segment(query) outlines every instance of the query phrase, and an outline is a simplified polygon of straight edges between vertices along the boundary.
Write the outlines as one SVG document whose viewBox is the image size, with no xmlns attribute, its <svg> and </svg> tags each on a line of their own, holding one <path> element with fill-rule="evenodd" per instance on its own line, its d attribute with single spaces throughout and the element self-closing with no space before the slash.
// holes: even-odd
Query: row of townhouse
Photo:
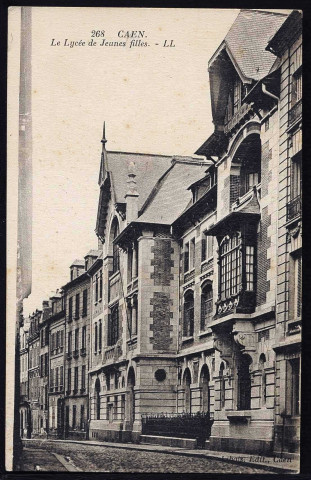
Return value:
<svg viewBox="0 0 311 480">
<path fill-rule="evenodd" d="M 107 151 L 104 132 L 99 179 L 100 192 L 96 227 L 98 250 L 89 252 L 84 260 L 72 263 L 70 280 L 49 302 L 50 314 L 37 329 L 30 328 L 42 313 L 35 313 L 22 331 L 28 335 L 28 347 L 21 343 L 21 360 L 29 351 L 28 378 L 24 371 L 21 385 L 29 384 L 28 404 L 35 433 L 43 424 L 34 423 L 36 405 L 42 405 L 47 435 L 120 441 L 150 441 L 154 435 L 200 438 L 210 449 L 252 453 L 297 455 L 299 451 L 300 412 L 301 276 L 301 12 L 295 11 L 288 15 L 254 10 L 242 10 L 208 65 L 214 133 L 197 149 L 195 157 L 175 157 Z M 38 383 L 43 394 L 47 385 L 47 405 L 33 394 Z M 30 353 L 36 349 L 44 359 L 30 362 Z M 21 426 L 25 429 L 25 412 L 22 406 Z M 45 322 L 50 333 L 40 337 Z"/>
</svg>

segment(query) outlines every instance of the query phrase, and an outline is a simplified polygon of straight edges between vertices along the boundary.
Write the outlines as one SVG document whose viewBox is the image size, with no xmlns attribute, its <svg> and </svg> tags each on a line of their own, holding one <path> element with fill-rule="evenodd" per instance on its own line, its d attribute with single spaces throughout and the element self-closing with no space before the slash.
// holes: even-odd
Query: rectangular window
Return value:
<svg viewBox="0 0 311 480">
<path fill-rule="evenodd" d="M 59 367 L 56 367 L 55 383 L 55 386 L 58 387 L 59 383 Z"/>
<path fill-rule="evenodd" d="M 191 270 L 195 268 L 195 238 L 192 238 L 190 244 L 190 268 Z"/>
<path fill-rule="evenodd" d="M 241 283 L 241 258 L 240 241 L 237 233 L 230 238 L 228 237 L 222 244 L 220 250 L 220 264 L 221 282 L 220 280 L 221 299 L 225 299 L 238 293 Z M 251 280 L 253 273 L 253 265 L 249 265 L 249 279 Z M 251 261 L 251 255 L 248 260 Z M 252 251 L 248 252 L 251 254 Z"/>
<path fill-rule="evenodd" d="M 234 80 L 233 93 L 233 116 L 238 111 L 241 105 L 241 81 L 239 77 L 237 75 Z"/>
<path fill-rule="evenodd" d="M 97 353 L 98 339 L 98 330 L 97 321 L 95 324 L 95 328 L 94 343 L 94 349 L 95 353 Z"/>
<path fill-rule="evenodd" d="M 77 352 L 79 349 L 79 328 L 75 329 L 75 351 Z"/>
<path fill-rule="evenodd" d="M 108 317 L 108 346 L 116 345 L 115 344 L 119 337 L 119 308 L 117 304 L 116 306 L 111 309 L 111 313 Z"/>
<path fill-rule="evenodd" d="M 132 281 L 133 274 L 132 270 L 133 256 L 133 252 L 132 248 L 129 248 L 128 251 L 127 255 L 128 267 L 128 283 Z"/>
<path fill-rule="evenodd" d="M 69 299 L 69 311 L 68 318 L 69 316 L 68 320 L 70 321 L 72 320 L 73 310 L 73 299 L 71 296 Z"/>
<path fill-rule="evenodd" d="M 68 334 L 68 353 L 71 354 L 72 352 L 72 331 L 69 331 Z"/>
<path fill-rule="evenodd" d="M 246 290 L 249 291 L 253 291 L 254 289 L 254 247 L 252 246 L 246 246 L 246 257 L 245 261 L 246 273 Z"/>
<path fill-rule="evenodd" d="M 60 346 L 60 331 L 57 331 L 56 336 L 56 348 L 57 350 Z"/>
<path fill-rule="evenodd" d="M 99 353 L 102 349 L 102 320 L 99 320 L 99 330 L 98 334 L 99 336 L 98 341 L 98 345 Z"/>
<path fill-rule="evenodd" d="M 80 300 L 80 296 L 79 293 L 77 294 L 76 295 L 75 312 L 75 318 L 78 319 L 79 317 Z"/>
<path fill-rule="evenodd" d="M 63 382 L 64 384 L 63 379 L 64 381 L 63 374 L 63 366 L 61 366 L 60 369 L 60 389 L 63 389 Z"/>
<path fill-rule="evenodd" d="M 74 391 L 76 392 L 78 389 L 78 369 L 79 367 L 78 366 L 74 368 Z"/>
<path fill-rule="evenodd" d="M 97 302 L 99 297 L 98 286 L 98 276 L 96 273 L 95 282 L 95 301 Z"/>
<path fill-rule="evenodd" d="M 286 361 L 286 410 L 288 415 L 296 416 L 300 414 L 300 358 L 295 358 Z"/>
<path fill-rule="evenodd" d="M 207 258 L 207 244 L 208 238 L 205 233 L 202 234 L 201 245 L 201 262 L 204 262 Z"/>
<path fill-rule="evenodd" d="M 64 344 L 64 332 L 62 329 L 60 332 L 60 347 L 63 348 Z"/>
<path fill-rule="evenodd" d="M 69 394 L 71 391 L 71 368 L 68 368 L 67 375 L 67 388 Z"/>
<path fill-rule="evenodd" d="M 82 329 L 82 350 L 84 351 L 86 348 L 86 326 L 83 326 Z"/>
<path fill-rule="evenodd" d="M 86 288 L 83 292 L 83 307 L 82 316 L 86 316 L 87 314 L 87 290 Z"/>
<path fill-rule="evenodd" d="M 302 96 L 302 71 L 300 67 L 293 75 L 292 78 L 292 86 L 291 105 L 294 106 L 297 102 L 301 100 Z"/>
<path fill-rule="evenodd" d="M 295 287 L 294 292 L 295 296 L 294 305 L 294 312 L 295 316 L 299 318 L 301 317 L 302 301 L 302 258 L 301 253 L 294 258 L 294 269 Z"/>
<path fill-rule="evenodd" d="M 290 194 L 291 200 L 293 200 L 301 196 L 302 185 L 301 164 L 301 155 L 297 155 L 292 159 L 291 164 L 291 181 Z"/>
<path fill-rule="evenodd" d="M 85 390 L 86 386 L 86 366 L 84 365 L 82 365 L 81 380 L 81 389 Z"/>
<path fill-rule="evenodd" d="M 54 369 L 51 369 L 50 372 L 50 386 L 53 391 L 54 383 Z"/>
<path fill-rule="evenodd" d="M 76 427 L 76 405 L 73 405 L 72 416 L 72 428 L 75 429 Z"/>
<path fill-rule="evenodd" d="M 187 242 L 184 247 L 184 270 L 185 272 L 189 271 L 189 242 Z"/>
<path fill-rule="evenodd" d="M 49 359 L 48 354 L 47 352 L 45 355 L 45 375 L 48 375 L 48 363 Z"/>
<path fill-rule="evenodd" d="M 100 270 L 99 283 L 99 300 L 103 299 L 102 298 L 103 292 L 103 285 L 102 270 Z"/>
<path fill-rule="evenodd" d="M 41 355 L 40 358 L 40 365 L 41 377 L 44 377 L 45 376 L 44 365 L 44 355 Z"/>
<path fill-rule="evenodd" d="M 84 405 L 81 405 L 80 410 L 80 429 L 83 430 L 85 429 L 85 425 L 84 412 Z"/>
<path fill-rule="evenodd" d="M 213 257 L 213 251 L 214 241 L 214 237 L 209 235 L 208 237 L 207 235 L 207 259 Z"/>
</svg>

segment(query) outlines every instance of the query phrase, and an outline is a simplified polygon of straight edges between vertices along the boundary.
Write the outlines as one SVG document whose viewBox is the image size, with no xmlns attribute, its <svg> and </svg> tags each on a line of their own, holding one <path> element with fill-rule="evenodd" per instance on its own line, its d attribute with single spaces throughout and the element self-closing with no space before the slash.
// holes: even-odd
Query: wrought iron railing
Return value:
<svg viewBox="0 0 311 480">
<path fill-rule="evenodd" d="M 199 447 L 204 447 L 204 442 L 210 437 L 213 420 L 211 417 L 210 413 L 198 412 L 196 413 L 184 413 L 178 414 L 170 413 L 148 414 L 142 414 L 142 434 L 145 435 L 162 436 L 184 438 L 193 438 L 197 439 Z"/>
<path fill-rule="evenodd" d="M 296 120 L 300 118 L 302 114 L 302 99 L 301 99 L 289 110 L 288 123 L 289 126 L 293 124 Z"/>
<path fill-rule="evenodd" d="M 289 221 L 297 217 L 301 214 L 301 197 L 300 195 L 296 197 L 287 204 L 287 221 Z"/>
</svg>

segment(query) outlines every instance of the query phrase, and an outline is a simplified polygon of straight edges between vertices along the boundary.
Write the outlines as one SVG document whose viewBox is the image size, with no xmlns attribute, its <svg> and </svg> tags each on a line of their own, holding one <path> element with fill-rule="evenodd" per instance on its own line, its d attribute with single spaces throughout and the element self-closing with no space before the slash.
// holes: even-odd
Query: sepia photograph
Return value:
<svg viewBox="0 0 311 480">
<path fill-rule="evenodd" d="M 112 473 L 293 474 L 300 472 L 302 277 L 302 11 L 291 9 L 62 7 L 13 6 L 8 9 L 7 248 L 6 395 L 6 470 L 17 472 L 106 472 Z"/>
</svg>

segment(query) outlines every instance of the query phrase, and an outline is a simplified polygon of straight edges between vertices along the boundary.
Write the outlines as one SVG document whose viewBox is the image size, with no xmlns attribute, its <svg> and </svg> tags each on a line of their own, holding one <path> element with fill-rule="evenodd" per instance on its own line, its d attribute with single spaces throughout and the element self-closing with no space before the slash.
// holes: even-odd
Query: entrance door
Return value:
<svg viewBox="0 0 311 480">
<path fill-rule="evenodd" d="M 63 399 L 58 399 L 57 406 L 57 434 L 58 438 L 62 438 L 64 434 L 64 403 Z"/>
</svg>

